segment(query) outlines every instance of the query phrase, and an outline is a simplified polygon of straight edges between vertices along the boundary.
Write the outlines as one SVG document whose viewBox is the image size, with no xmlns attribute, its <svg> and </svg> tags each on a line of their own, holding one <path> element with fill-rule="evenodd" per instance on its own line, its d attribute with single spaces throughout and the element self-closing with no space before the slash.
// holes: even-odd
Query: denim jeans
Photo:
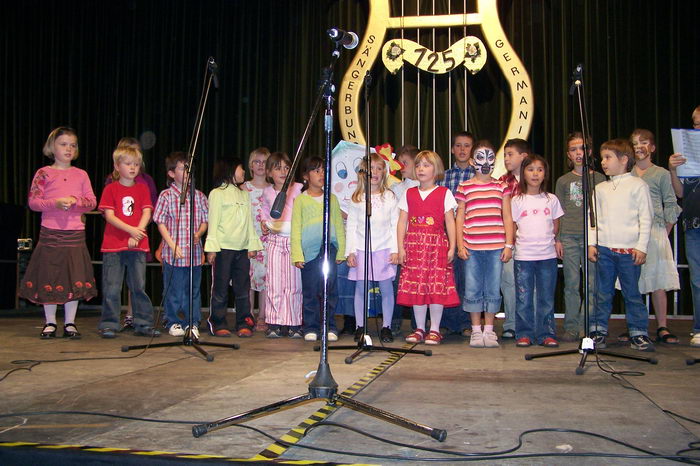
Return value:
<svg viewBox="0 0 700 466">
<path fill-rule="evenodd" d="M 648 335 L 648 311 L 639 291 L 638 284 L 641 271 L 641 265 L 635 265 L 631 254 L 624 254 L 613 252 L 608 247 L 598 246 L 597 277 L 597 290 L 595 308 L 590 323 L 590 330 L 608 334 L 608 322 L 612 309 L 616 278 L 619 278 L 625 305 L 627 325 L 630 336 Z"/>
<path fill-rule="evenodd" d="M 515 331 L 516 300 L 515 291 L 514 260 L 512 259 L 503 265 L 503 272 L 502 272 L 500 288 L 503 298 L 503 300 L 505 319 L 503 326 L 503 330 L 510 330 Z"/>
<path fill-rule="evenodd" d="M 301 271 L 303 299 L 303 321 L 302 330 L 304 334 L 312 332 L 317 333 L 321 330 L 320 326 L 323 292 L 323 274 L 322 270 L 323 260 L 323 249 L 316 258 L 306 263 Z M 336 288 L 337 266 L 335 260 L 337 254 L 337 250 L 335 246 L 331 245 L 329 255 L 329 269 L 327 285 L 327 299 L 328 307 L 327 317 L 329 330 L 336 331 L 335 312 L 338 297 Z"/>
<path fill-rule="evenodd" d="M 343 315 L 354 316 L 354 300 L 355 282 L 348 279 L 349 268 L 346 261 L 342 261 L 337 267 L 336 287 L 337 291 L 338 299 L 336 307 L 336 315 Z"/>
<path fill-rule="evenodd" d="M 500 259 L 502 249 L 481 251 L 469 249 L 469 257 L 465 265 L 465 292 L 462 304 L 464 311 L 471 313 L 487 312 L 496 314 L 499 310 L 501 303 L 500 286 L 503 264 Z"/>
<path fill-rule="evenodd" d="M 168 325 L 179 324 L 184 328 L 189 325 L 189 307 L 190 295 L 189 274 L 190 268 L 173 266 L 163 261 L 163 274 L 164 302 L 166 320 Z M 193 266 L 192 302 L 193 326 L 198 326 L 201 319 L 201 297 L 200 290 L 202 265 Z M 182 319 L 179 315 L 183 315 Z"/>
<path fill-rule="evenodd" d="M 583 261 L 588 257 L 584 245 L 584 235 L 561 235 L 560 239 L 564 250 L 563 265 L 565 313 L 564 328 L 568 333 L 579 334 L 583 329 L 583 298 L 579 290 L 583 268 Z M 588 261 L 588 280 L 589 316 L 593 310 L 595 299 L 596 268 L 594 262 Z"/>
<path fill-rule="evenodd" d="M 700 333 L 700 228 L 686 230 L 685 235 L 685 248 L 687 260 L 689 267 L 694 317 L 693 333 Z"/>
<path fill-rule="evenodd" d="M 470 328 L 471 324 L 469 316 L 462 309 L 462 305 L 444 309 L 441 322 L 441 327 L 444 327 L 453 332 L 461 333 L 465 329 Z M 455 255 L 453 263 L 454 277 L 457 293 L 462 302 L 464 298 L 465 288 L 465 270 L 466 262 Z"/>
<path fill-rule="evenodd" d="M 227 317 L 228 291 L 231 282 L 235 298 L 236 320 L 236 329 L 251 328 L 252 318 L 249 299 L 250 285 L 250 263 L 247 250 L 229 250 L 223 249 L 216 254 L 213 272 L 213 278 L 209 322 L 211 333 L 223 329 L 228 329 Z M 251 320 L 246 321 L 247 317 Z"/>
<path fill-rule="evenodd" d="M 540 345 L 546 338 L 555 338 L 554 307 L 554 298 L 558 271 L 556 258 L 536 261 L 523 261 L 515 260 L 514 266 L 516 290 L 516 338 L 529 338 Z"/>
<path fill-rule="evenodd" d="M 103 253 L 102 285 L 103 305 L 101 318 L 98 328 L 118 330 L 121 310 L 121 297 L 122 287 L 125 271 L 127 284 L 131 297 L 134 324 L 135 330 L 147 329 L 153 326 L 153 309 L 152 304 L 145 291 L 146 253 L 137 251 L 124 251 L 120 252 L 109 252 Z"/>
</svg>

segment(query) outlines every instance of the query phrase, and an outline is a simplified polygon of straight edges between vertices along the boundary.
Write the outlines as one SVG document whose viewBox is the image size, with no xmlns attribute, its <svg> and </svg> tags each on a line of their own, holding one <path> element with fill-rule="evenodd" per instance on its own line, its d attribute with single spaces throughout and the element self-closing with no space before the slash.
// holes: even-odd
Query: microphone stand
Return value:
<svg viewBox="0 0 700 466">
<path fill-rule="evenodd" d="M 313 110 L 295 157 L 300 153 L 321 103 L 325 102 L 324 130 L 325 134 L 325 165 L 323 203 L 323 233 L 322 237 L 323 251 L 323 290 L 321 324 L 321 351 L 319 364 L 314 378 L 309 385 L 307 393 L 299 395 L 209 423 L 195 425 L 192 429 L 193 436 L 198 438 L 209 432 L 241 423 L 249 420 L 312 401 L 323 399 L 329 404 L 346 406 L 354 410 L 429 436 L 439 441 L 445 441 L 447 431 L 423 425 L 337 393 L 338 383 L 333 379 L 327 357 L 328 315 L 328 303 L 327 296 L 329 261 L 336 259 L 330 257 L 330 233 L 331 149 L 334 123 L 333 114 L 333 94 L 335 87 L 332 81 L 334 67 L 341 52 L 341 43 L 336 43 L 329 66 L 323 70 L 323 76 Z M 277 206 L 281 194 L 286 192 L 283 187 L 275 202 L 280 215 L 284 207 L 284 202 Z M 294 169 L 290 169 L 284 186 L 287 186 L 294 173 Z M 297 166 L 296 157 L 292 166 Z"/>
<path fill-rule="evenodd" d="M 594 339 L 590 337 L 589 328 L 589 270 L 587 254 L 589 243 L 588 231 L 589 223 L 588 215 L 590 215 L 590 225 L 595 227 L 596 223 L 594 196 L 594 187 L 591 187 L 591 183 L 588 140 L 589 136 L 585 106 L 584 84 L 583 77 L 583 67 L 580 63 L 574 71 L 570 91 L 570 95 L 576 93 L 581 124 L 584 148 L 582 181 L 583 201 L 583 213 L 584 259 L 582 262 L 583 278 L 584 334 L 578 349 L 555 351 L 547 353 L 529 354 L 524 355 L 526 360 L 548 357 L 580 353 L 581 357 L 578 365 L 575 371 L 576 375 L 583 375 L 584 367 L 589 354 L 604 355 L 656 364 L 659 362 L 656 358 L 624 354 L 596 348 Z"/>
<path fill-rule="evenodd" d="M 210 362 L 214 361 L 214 355 L 207 353 L 201 346 L 210 346 L 234 349 L 240 349 L 239 344 L 229 344 L 209 342 L 201 342 L 192 331 L 195 325 L 193 317 L 194 275 L 194 235 L 198 227 L 195 223 L 195 189 L 193 175 L 194 158 L 212 80 L 218 89 L 217 66 L 214 59 L 210 57 L 207 61 L 204 84 L 197 113 L 196 120 L 188 151 L 188 161 L 185 166 L 185 173 L 183 185 L 180 197 L 180 210 L 186 205 L 186 201 L 189 194 L 189 276 L 188 326 L 183 337 L 182 341 L 169 342 L 153 344 L 125 346 L 122 347 L 122 352 L 127 352 L 132 349 L 156 348 L 163 347 L 186 346 L 192 347 L 196 350 Z M 169 287 L 169 282 L 165 287 L 166 292 Z"/>
<path fill-rule="evenodd" d="M 344 345 L 329 347 L 328 350 L 356 350 L 344 360 L 346 364 L 352 364 L 357 357 L 364 352 L 380 351 L 400 353 L 421 354 L 428 356 L 432 356 L 432 350 L 420 350 L 388 347 L 372 345 L 371 340 L 368 336 L 369 284 L 369 271 L 371 260 L 371 217 L 372 213 L 371 202 L 371 164 L 369 143 L 366 143 L 365 148 L 365 200 L 364 247 L 364 265 L 363 312 L 364 323 L 362 336 L 355 345 Z M 364 79 L 365 121 L 365 133 L 369 138 L 370 130 L 370 108 L 369 99 L 371 80 L 371 75 L 368 69 Z M 313 348 L 318 351 L 319 346 Z"/>
</svg>

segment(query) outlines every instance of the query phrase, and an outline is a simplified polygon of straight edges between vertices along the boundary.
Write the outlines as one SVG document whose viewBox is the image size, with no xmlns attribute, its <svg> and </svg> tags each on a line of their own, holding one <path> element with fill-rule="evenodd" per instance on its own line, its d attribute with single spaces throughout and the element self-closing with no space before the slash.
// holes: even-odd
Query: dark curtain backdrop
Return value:
<svg viewBox="0 0 700 466">
<path fill-rule="evenodd" d="M 0 123 L 1 203 L 24 207 L 32 173 L 47 162 L 40 151 L 51 128 L 68 124 L 78 130 L 81 155 L 75 164 L 89 172 L 97 196 L 101 194 L 104 178 L 112 169 L 111 153 L 119 138 L 153 132 L 157 143 L 145 152 L 146 168 L 161 189 L 165 187 L 164 157 L 171 151 L 188 148 L 208 56 L 215 57 L 220 69 L 220 88 L 211 94 L 197 150 L 197 181 L 200 189 L 209 192 L 213 162 L 217 157 L 235 155 L 245 160 L 252 149 L 262 145 L 293 154 L 311 108 L 321 67 L 327 63 L 331 47 L 324 31 L 333 25 L 362 34 L 369 9 L 368 0 L 302 1 L 185 0 L 44 1 L 29 0 L 5 5 L 1 21 Z M 553 179 L 565 172 L 564 140 L 567 133 L 580 127 L 577 108 L 569 93 L 571 71 L 577 62 L 585 65 L 586 103 L 596 147 L 606 139 L 628 135 L 637 126 L 656 132 L 661 166 L 671 151 L 669 128 L 688 127 L 692 108 L 700 103 L 699 2 L 619 0 L 548 0 L 499 2 L 500 21 L 533 81 L 536 113 L 530 139 L 535 151 L 544 154 L 551 163 Z M 447 134 L 464 128 L 464 72 L 454 71 L 452 79 L 421 73 L 419 88 L 415 69 L 405 69 L 405 142 L 436 149 L 447 160 L 450 144 Z M 505 80 L 492 59 L 478 75 L 468 77 L 468 128 L 479 136 L 499 144 L 506 130 L 511 104 Z M 379 62 L 373 67 L 374 85 L 371 97 L 371 143 L 401 145 L 400 76 L 390 76 Z M 393 15 L 410 15 L 464 11 L 464 1 L 428 0 L 392 0 Z M 15 213 L 3 219 L 27 237 L 37 237 L 40 215 L 28 212 L 23 218 Z M 447 30 L 436 30 L 421 30 L 421 42 L 438 51 L 448 47 Z M 100 217 L 88 218 L 88 239 L 93 258 L 98 259 L 102 228 Z M 323 151 L 321 127 L 317 123 L 306 153 L 318 154 Z M 154 267 L 149 281 L 154 302 L 160 301 L 159 270 Z M 2 283 L 14 283 L 14 265 L 3 264 Z M 354 53 L 346 52 L 338 63 L 338 82 Z M 465 35 L 460 27 L 452 31 L 450 43 Z M 466 33 L 484 38 L 479 27 L 471 26 Z M 5 241 L 5 250 L 14 250 L 14 238 Z M 475 12 L 475 1 L 469 0 L 465 10 Z M 406 37 L 416 39 L 417 31 L 406 31 Z M 151 246 L 158 246 L 155 230 Z M 399 31 L 390 31 L 388 37 L 399 36 Z"/>
</svg>

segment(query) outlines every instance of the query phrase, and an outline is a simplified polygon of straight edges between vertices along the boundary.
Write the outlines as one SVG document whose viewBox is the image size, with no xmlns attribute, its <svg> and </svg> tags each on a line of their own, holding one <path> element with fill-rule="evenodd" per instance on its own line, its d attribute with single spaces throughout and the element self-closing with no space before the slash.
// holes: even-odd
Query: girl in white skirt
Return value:
<svg viewBox="0 0 700 466">
<path fill-rule="evenodd" d="M 291 245 L 290 240 L 292 212 L 294 200 L 301 192 L 302 184 L 292 182 L 287 189 L 286 203 L 279 219 L 273 219 L 269 214 L 277 195 L 282 188 L 292 163 L 286 153 L 276 152 L 268 157 L 266 163 L 267 181 L 273 185 L 263 189 L 262 202 L 263 206 L 261 227 L 263 234 L 267 236 L 265 244 L 267 256 L 267 267 L 265 281 L 267 292 L 265 310 L 265 321 L 268 326 L 266 337 L 277 338 L 285 335 L 294 338 L 302 338 L 302 295 L 301 272 L 291 263 Z"/>
<path fill-rule="evenodd" d="M 636 163 L 631 175 L 639 177 L 648 184 L 652 200 L 654 216 L 650 239 L 648 245 L 646 261 L 642 267 L 639 283 L 639 290 L 641 294 L 652 293 L 652 300 L 657 322 L 657 343 L 678 344 L 678 337 L 672 334 L 667 327 L 667 291 L 680 289 L 677 265 L 674 260 L 668 236 L 681 212 L 673 190 L 669 171 L 652 163 L 652 156 L 656 150 L 654 134 L 646 129 L 635 129 L 630 138 L 634 148 Z"/>
<path fill-rule="evenodd" d="M 398 201 L 394 193 L 388 189 L 388 171 L 384 160 L 377 154 L 371 154 L 370 159 L 371 174 L 370 183 L 371 202 L 370 233 L 370 261 L 368 279 L 379 283 L 382 299 L 382 318 L 383 322 L 380 337 L 383 342 L 392 342 L 391 324 L 394 306 L 393 281 L 395 277 L 398 260 L 397 228 L 398 218 Z M 350 268 L 348 279 L 356 282 L 354 305 L 356 324 L 355 341 L 360 339 L 364 331 L 364 313 L 365 237 L 365 203 L 366 179 L 364 174 L 359 174 L 358 184 L 349 204 L 346 237 L 346 247 L 347 263 Z M 366 161 L 361 163 L 361 170 L 366 170 Z"/>
</svg>

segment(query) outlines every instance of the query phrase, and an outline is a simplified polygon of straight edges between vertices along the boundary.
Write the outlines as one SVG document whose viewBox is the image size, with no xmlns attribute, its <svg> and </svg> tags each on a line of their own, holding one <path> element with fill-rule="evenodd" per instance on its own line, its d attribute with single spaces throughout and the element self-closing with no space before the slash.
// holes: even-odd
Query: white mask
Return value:
<svg viewBox="0 0 700 466">
<path fill-rule="evenodd" d="M 474 154 L 474 160 L 476 168 L 476 171 L 482 174 L 487 175 L 492 173 L 495 167 L 496 155 L 491 149 L 482 147 L 476 150 Z"/>
</svg>

